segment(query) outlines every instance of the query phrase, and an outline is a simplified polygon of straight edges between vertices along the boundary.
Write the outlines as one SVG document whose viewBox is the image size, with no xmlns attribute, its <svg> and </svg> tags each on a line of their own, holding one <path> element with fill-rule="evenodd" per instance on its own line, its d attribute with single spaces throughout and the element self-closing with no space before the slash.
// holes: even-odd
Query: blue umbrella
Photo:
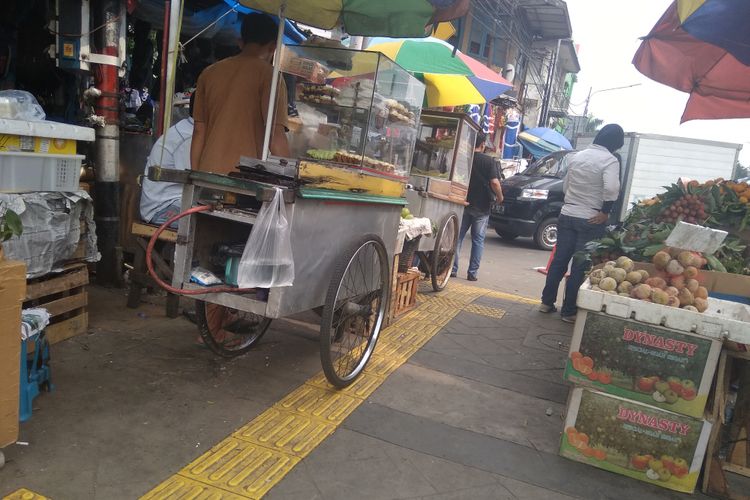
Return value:
<svg viewBox="0 0 750 500">
<path fill-rule="evenodd" d="M 542 127 L 533 128 L 524 130 L 524 133 L 535 137 L 555 146 L 557 146 L 561 149 L 565 149 L 569 150 L 573 149 L 571 143 L 561 134 L 553 129 Z"/>
<path fill-rule="evenodd" d="M 554 152 L 564 150 L 571 150 L 572 146 L 566 138 L 554 130 L 541 127 L 526 129 L 518 135 L 518 140 L 523 146 L 525 150 L 531 153 L 534 158 L 540 158 Z"/>
</svg>

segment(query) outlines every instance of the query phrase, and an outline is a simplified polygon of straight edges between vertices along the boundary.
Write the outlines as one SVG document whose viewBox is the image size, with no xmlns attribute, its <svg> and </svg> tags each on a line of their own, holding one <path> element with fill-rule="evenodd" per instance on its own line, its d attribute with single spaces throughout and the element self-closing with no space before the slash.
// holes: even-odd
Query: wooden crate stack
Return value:
<svg viewBox="0 0 750 500">
<path fill-rule="evenodd" d="M 399 255 L 397 254 L 394 259 L 390 304 L 388 309 L 387 324 L 390 324 L 400 316 L 416 307 L 416 297 L 420 280 L 423 275 L 418 271 L 412 270 L 402 273 L 398 272 Z"/>
<path fill-rule="evenodd" d="M 47 309 L 51 317 L 50 324 L 45 330 L 48 340 L 52 344 L 80 334 L 86 332 L 88 328 L 88 314 L 87 310 L 88 298 L 87 286 L 89 282 L 88 269 L 85 263 L 68 264 L 61 273 L 47 275 L 43 277 L 29 280 L 27 284 L 26 296 L 23 307 L 27 308 L 38 307 Z"/>
</svg>

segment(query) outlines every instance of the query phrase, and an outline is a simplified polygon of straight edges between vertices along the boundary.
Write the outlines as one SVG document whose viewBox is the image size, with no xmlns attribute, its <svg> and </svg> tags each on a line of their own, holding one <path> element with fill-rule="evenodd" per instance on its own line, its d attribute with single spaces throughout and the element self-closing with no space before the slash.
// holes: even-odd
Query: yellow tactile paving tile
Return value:
<svg viewBox="0 0 750 500">
<path fill-rule="evenodd" d="M 25 488 L 21 488 L 3 497 L 3 500 L 48 500 L 48 497 L 39 494 Z"/>
<path fill-rule="evenodd" d="M 537 305 L 541 302 L 539 300 L 528 297 L 502 292 L 495 291 L 488 291 L 485 294 L 486 297 L 496 298 L 510 301 L 528 304 Z"/>
<path fill-rule="evenodd" d="M 316 418 L 331 423 L 340 424 L 362 401 L 341 391 L 324 389 L 308 384 L 303 384 L 275 405 L 279 408 Z"/>
<path fill-rule="evenodd" d="M 177 474 L 169 478 L 144 496 L 140 500 L 241 500 L 247 498 L 219 488 Z"/>
<path fill-rule="evenodd" d="M 232 435 L 236 438 L 255 443 L 302 458 L 311 451 L 336 429 L 336 425 L 332 423 L 278 408 L 272 407 L 255 419 L 241 428 Z"/>
<path fill-rule="evenodd" d="M 341 392 L 359 399 L 366 399 L 370 395 L 384 382 L 383 378 L 372 374 L 365 371 L 349 386 L 341 390 Z M 323 372 L 321 372 L 314 377 L 308 380 L 306 383 L 324 389 L 334 391 L 335 389 L 327 380 Z M 379 341 L 376 348 L 376 353 L 381 349 L 381 342 Z"/>
<path fill-rule="evenodd" d="M 498 319 L 502 319 L 506 313 L 506 311 L 500 308 L 485 306 L 477 304 L 470 304 L 463 309 L 464 312 L 472 313 L 492 318 Z"/>
<path fill-rule="evenodd" d="M 385 378 L 403 364 L 406 360 L 406 358 L 398 359 L 400 358 L 395 358 L 381 357 L 376 351 L 365 368 L 365 372 L 381 378 Z"/>
<path fill-rule="evenodd" d="M 241 498 L 260 498 L 286 475 L 299 461 L 310 453 L 397 369 L 456 316 L 461 310 L 499 318 L 505 313 L 500 309 L 471 303 L 479 297 L 487 296 L 525 303 L 538 303 L 531 299 L 459 284 L 450 284 L 443 296 L 419 293 L 422 302 L 416 308 L 382 331 L 374 353 L 363 373 L 353 384 L 342 390 L 336 390 L 327 381 L 321 372 L 244 426 L 146 495 L 144 499 L 217 500 Z M 29 497 L 30 500 L 44 497 Z"/>
<path fill-rule="evenodd" d="M 378 355 L 384 357 L 395 357 L 407 359 L 416 352 L 427 339 L 425 334 L 421 332 L 408 332 L 404 331 L 388 338 L 381 339 L 378 343 L 375 352 Z"/>
<path fill-rule="evenodd" d="M 271 449 L 230 436 L 180 471 L 180 475 L 247 498 L 260 498 L 299 462 L 300 458 L 275 450 Z"/>
</svg>

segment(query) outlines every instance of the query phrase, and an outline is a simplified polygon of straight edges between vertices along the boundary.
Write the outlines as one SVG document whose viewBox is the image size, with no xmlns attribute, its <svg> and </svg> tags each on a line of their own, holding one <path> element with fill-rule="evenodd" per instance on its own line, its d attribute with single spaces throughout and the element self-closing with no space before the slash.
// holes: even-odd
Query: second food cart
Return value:
<svg viewBox="0 0 750 500">
<path fill-rule="evenodd" d="M 443 290 L 449 281 L 457 247 L 460 225 L 467 196 L 478 126 L 466 114 L 426 110 L 422 113 L 412 166 L 410 181 L 412 188 L 408 190 L 406 195 L 411 213 L 415 216 L 429 218 L 437 229 L 431 236 L 424 236 L 419 240 L 417 252 L 421 264 L 430 275 L 433 288 L 436 292 Z"/>
</svg>

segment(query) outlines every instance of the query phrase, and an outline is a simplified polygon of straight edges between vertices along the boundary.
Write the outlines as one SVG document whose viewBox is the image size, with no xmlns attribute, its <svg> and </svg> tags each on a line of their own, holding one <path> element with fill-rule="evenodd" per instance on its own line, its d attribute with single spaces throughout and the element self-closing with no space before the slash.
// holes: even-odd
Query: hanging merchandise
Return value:
<svg viewBox="0 0 750 500">
<path fill-rule="evenodd" d="M 241 288 L 250 288 L 254 287 L 267 288 L 293 285 L 294 278 L 294 267 L 291 242 L 291 233 L 281 190 L 277 187 L 271 202 L 264 203 L 257 216 L 257 222 L 253 227 L 239 265 L 238 283 Z"/>
<path fill-rule="evenodd" d="M 515 157 L 520 155 L 520 148 L 517 143 L 517 139 L 520 127 L 520 114 L 517 109 L 513 108 L 508 110 L 506 113 L 506 129 L 504 141 L 503 155 L 503 159 L 512 159 Z"/>
</svg>

